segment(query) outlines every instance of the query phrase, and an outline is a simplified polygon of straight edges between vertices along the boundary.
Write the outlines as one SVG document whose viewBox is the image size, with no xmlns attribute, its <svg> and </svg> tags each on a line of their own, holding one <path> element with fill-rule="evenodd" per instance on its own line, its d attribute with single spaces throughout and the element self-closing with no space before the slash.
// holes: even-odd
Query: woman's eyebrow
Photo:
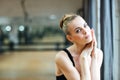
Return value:
<svg viewBox="0 0 120 80">
<path fill-rule="evenodd" d="M 80 26 L 77 26 L 74 30 L 74 31 L 81 28 Z M 82 28 L 83 27 L 88 24 L 85 22 L 84 22 Z"/>
<path fill-rule="evenodd" d="M 84 26 L 88 24 L 86 23 L 85 21 Z"/>
<path fill-rule="evenodd" d="M 85 27 L 87 23 L 85 22 L 83 25 L 83 27 Z"/>
<path fill-rule="evenodd" d="M 80 29 L 80 27 L 77 27 L 73 30 L 76 31 L 78 29 Z"/>
</svg>

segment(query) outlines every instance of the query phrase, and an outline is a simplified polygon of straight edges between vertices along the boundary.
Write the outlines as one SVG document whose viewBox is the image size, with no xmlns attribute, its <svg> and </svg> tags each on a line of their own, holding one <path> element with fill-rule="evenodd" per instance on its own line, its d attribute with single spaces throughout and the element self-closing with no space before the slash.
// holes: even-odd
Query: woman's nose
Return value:
<svg viewBox="0 0 120 80">
<path fill-rule="evenodd" d="M 84 28 L 82 28 L 82 33 L 85 34 L 87 33 L 87 30 Z"/>
</svg>

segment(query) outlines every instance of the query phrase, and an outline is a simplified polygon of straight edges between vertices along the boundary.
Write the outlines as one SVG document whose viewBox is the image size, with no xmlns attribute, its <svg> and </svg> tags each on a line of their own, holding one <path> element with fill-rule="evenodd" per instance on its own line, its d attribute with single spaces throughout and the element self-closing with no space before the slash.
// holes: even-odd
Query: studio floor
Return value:
<svg viewBox="0 0 120 80">
<path fill-rule="evenodd" d="M 13 52 L 6 52 L 2 55 L 0 55 L 0 80 L 55 80 L 55 65 L 54 61 L 55 55 L 57 52 L 58 51 L 18 51 L 20 52 L 16 51 L 11 51 Z"/>
</svg>

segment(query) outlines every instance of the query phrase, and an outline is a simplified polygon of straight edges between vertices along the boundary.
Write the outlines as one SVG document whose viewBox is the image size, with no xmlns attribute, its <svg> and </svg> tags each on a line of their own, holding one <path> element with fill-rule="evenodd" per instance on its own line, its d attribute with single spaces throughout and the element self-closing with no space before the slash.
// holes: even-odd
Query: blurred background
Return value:
<svg viewBox="0 0 120 80">
<path fill-rule="evenodd" d="M 0 0 L 0 80 L 55 80 L 55 65 L 54 58 L 58 51 L 70 45 L 70 44 L 66 39 L 64 33 L 60 30 L 59 25 L 60 20 L 63 15 L 67 13 L 75 13 L 82 16 L 84 18 L 91 28 L 94 28 L 98 44 L 98 47 L 102 49 L 104 53 L 104 59 L 101 70 L 101 80 L 120 80 L 119 72 L 120 62 L 120 34 L 120 0 Z"/>
</svg>

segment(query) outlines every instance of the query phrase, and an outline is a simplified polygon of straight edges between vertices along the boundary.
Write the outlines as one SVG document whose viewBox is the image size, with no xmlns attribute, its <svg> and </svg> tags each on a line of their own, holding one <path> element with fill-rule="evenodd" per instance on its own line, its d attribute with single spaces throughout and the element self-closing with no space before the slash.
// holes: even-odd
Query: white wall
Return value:
<svg viewBox="0 0 120 80">
<path fill-rule="evenodd" d="M 56 15 L 60 15 L 60 16 L 66 13 L 74 12 L 78 11 L 76 10 L 82 7 L 82 0 L 26 0 L 25 4 L 27 9 L 27 12 L 28 10 L 30 16 L 44 16 L 48 15 L 48 16 L 52 14 Z M 23 16 L 23 15 L 20 3 L 21 0 L 0 0 L 0 16 L 6 16 L 10 17 L 19 16 Z"/>
<path fill-rule="evenodd" d="M 30 21 L 31 19 L 30 25 L 34 27 L 42 27 L 47 25 L 51 26 L 49 25 L 59 25 L 60 18 L 65 14 L 68 13 L 76 12 L 79 8 L 82 8 L 82 1 L 84 0 L 26 0 L 25 5 L 29 16 L 28 16 Z M 0 24 L 9 24 L 11 23 L 16 24 L 20 25 L 18 24 L 22 24 L 24 23 L 23 20 L 24 15 L 21 7 L 21 3 L 20 1 L 22 0 L 0 0 Z M 55 15 L 56 19 L 52 21 L 52 20 L 49 19 L 51 15 Z"/>
</svg>

